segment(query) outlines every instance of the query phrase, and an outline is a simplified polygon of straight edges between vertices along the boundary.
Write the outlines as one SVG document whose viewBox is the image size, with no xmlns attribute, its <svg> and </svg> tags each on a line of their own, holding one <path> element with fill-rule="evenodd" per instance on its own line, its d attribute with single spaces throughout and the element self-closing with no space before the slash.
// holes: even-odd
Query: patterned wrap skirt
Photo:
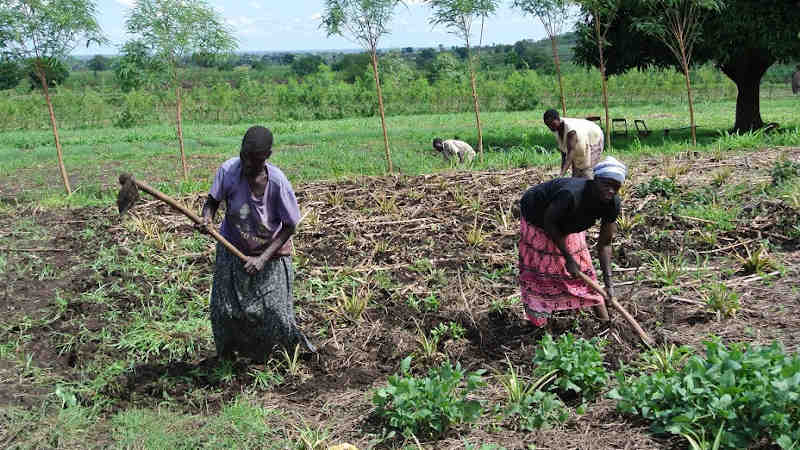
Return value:
<svg viewBox="0 0 800 450">
<path fill-rule="evenodd" d="M 553 311 L 575 309 L 597 306 L 604 303 L 603 297 L 596 293 L 582 280 L 571 276 L 566 270 L 564 258 L 557 246 L 541 228 L 529 224 L 523 217 L 520 221 L 521 235 L 519 246 L 519 261 L 521 297 L 524 304 L 528 320 L 535 325 L 540 327 L 546 324 Z M 595 280 L 597 279 L 586 241 L 585 232 L 566 235 L 566 246 L 583 273 Z"/>
<path fill-rule="evenodd" d="M 293 348 L 298 342 L 313 350 L 305 337 L 296 325 L 293 307 L 292 286 L 295 279 L 290 256 L 280 256 L 267 261 L 261 271 L 253 275 L 248 274 L 244 268 L 244 263 L 221 244 L 217 244 L 215 268 L 210 303 L 211 322 L 217 354 L 221 356 L 231 355 L 235 351 L 255 359 L 264 359 L 277 347 Z"/>
</svg>

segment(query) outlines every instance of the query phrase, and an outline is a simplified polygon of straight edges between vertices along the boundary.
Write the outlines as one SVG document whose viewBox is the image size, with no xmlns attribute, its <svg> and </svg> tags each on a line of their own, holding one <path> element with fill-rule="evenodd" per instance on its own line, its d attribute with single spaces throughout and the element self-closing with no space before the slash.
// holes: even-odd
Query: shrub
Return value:
<svg viewBox="0 0 800 450">
<path fill-rule="evenodd" d="M 603 366 L 603 355 L 601 351 L 606 342 L 602 339 L 594 338 L 588 341 L 582 338 L 577 339 L 569 333 L 559 337 L 558 341 L 554 341 L 551 335 L 547 334 L 543 337 L 539 347 L 536 351 L 533 362 L 537 367 L 535 373 L 541 374 L 556 370 L 558 374 L 551 387 L 562 392 L 574 392 L 585 399 L 594 398 L 606 383 L 609 375 Z"/>
<path fill-rule="evenodd" d="M 721 430 L 720 448 L 747 448 L 766 436 L 785 450 L 800 441 L 800 430 L 796 426 L 800 419 L 800 357 L 785 354 L 780 344 L 774 343 L 768 347 L 751 347 L 745 344 L 731 344 L 729 349 L 716 338 L 706 342 L 706 357 L 692 356 L 681 370 L 672 372 L 660 371 L 628 380 L 621 371 L 616 374 L 620 385 L 609 393 L 609 397 L 617 400 L 618 409 L 627 414 L 639 416 L 652 421 L 652 430 L 657 433 L 716 435 Z"/>
<path fill-rule="evenodd" d="M 374 391 L 373 402 L 377 408 L 377 414 L 387 421 L 391 428 L 401 431 L 404 435 L 429 436 L 440 436 L 446 433 L 453 424 L 473 422 L 482 414 L 482 405 L 476 400 L 467 399 L 468 395 L 479 387 L 487 385 L 481 377 L 485 371 L 465 372 L 458 362 L 454 368 L 448 361 L 438 368 L 431 368 L 426 378 L 415 378 L 410 375 L 411 356 L 401 362 L 401 373 L 390 376 L 388 380 L 388 386 Z"/>
<path fill-rule="evenodd" d="M 772 180 L 772 184 L 776 186 L 792 179 L 800 176 L 800 164 L 794 162 L 789 160 L 780 160 L 775 163 L 770 172 Z"/>
<path fill-rule="evenodd" d="M 13 89 L 18 85 L 22 78 L 23 74 L 19 66 L 16 62 L 12 61 L 0 60 L 0 90 Z"/>
</svg>

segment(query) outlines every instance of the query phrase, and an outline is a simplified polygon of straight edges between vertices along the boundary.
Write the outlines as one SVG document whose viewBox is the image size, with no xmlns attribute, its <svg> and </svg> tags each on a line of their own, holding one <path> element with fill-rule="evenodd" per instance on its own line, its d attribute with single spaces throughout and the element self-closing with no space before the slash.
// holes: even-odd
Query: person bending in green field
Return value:
<svg viewBox="0 0 800 450">
<path fill-rule="evenodd" d="M 468 163 L 474 159 L 475 153 L 474 149 L 466 142 L 456 139 L 443 140 L 439 138 L 434 138 L 432 144 L 434 149 L 442 154 L 445 160 L 449 162 L 454 161 L 457 156 L 459 164 Z"/>
<path fill-rule="evenodd" d="M 545 125 L 554 133 L 562 158 L 560 176 L 564 176 L 569 168 L 572 167 L 572 176 L 590 179 L 593 178 L 592 168 L 599 163 L 604 144 L 604 137 L 602 129 L 592 121 L 574 118 L 560 118 L 557 110 L 551 109 L 545 112 L 543 117 Z"/>
<path fill-rule="evenodd" d="M 269 129 L 255 125 L 247 130 L 243 138 L 239 156 L 228 160 L 218 169 L 202 211 L 203 223 L 200 228 L 210 227 L 221 202 L 226 202 L 225 217 L 219 232 L 249 259 L 245 263 L 219 243 L 216 248 L 216 258 L 210 304 L 212 329 L 217 353 L 221 358 L 233 358 L 236 352 L 261 361 L 276 347 L 292 348 L 299 342 L 311 351 L 316 351 L 296 325 L 293 306 L 292 288 L 294 275 L 291 259 L 292 242 L 291 238 L 299 221 L 299 207 L 290 182 L 281 170 L 267 162 L 272 152 L 273 136 Z"/>
</svg>

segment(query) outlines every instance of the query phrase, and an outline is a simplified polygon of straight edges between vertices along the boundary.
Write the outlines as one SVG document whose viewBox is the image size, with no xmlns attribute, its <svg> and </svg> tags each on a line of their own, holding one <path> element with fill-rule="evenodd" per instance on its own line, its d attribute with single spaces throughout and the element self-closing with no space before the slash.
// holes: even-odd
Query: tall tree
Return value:
<svg viewBox="0 0 800 450">
<path fill-rule="evenodd" d="M 377 49 L 380 38 L 389 33 L 388 25 L 391 20 L 395 9 L 402 0 L 326 0 L 322 24 L 326 29 L 328 36 L 339 35 L 353 40 L 370 53 L 372 69 L 375 82 L 384 141 L 384 145 L 387 171 L 391 173 L 393 169 L 390 152 L 379 73 Z"/>
<path fill-rule="evenodd" d="M 701 23 L 700 33 L 702 38 L 695 43 L 692 60 L 696 63 L 713 61 L 721 71 L 736 84 L 738 92 L 733 132 L 744 132 L 764 127 L 760 109 L 760 85 L 762 77 L 770 66 L 781 61 L 789 62 L 795 60 L 800 52 L 800 40 L 797 35 L 800 28 L 800 8 L 795 0 L 763 0 L 756 2 L 748 0 L 725 0 L 725 8 L 710 12 L 706 20 Z M 658 39 L 643 32 L 637 25 L 641 20 L 653 16 L 652 11 L 640 0 L 625 0 L 623 7 L 610 28 L 609 39 L 616 44 L 608 49 L 608 74 L 622 73 L 631 68 L 641 68 L 653 65 L 680 69 L 672 52 Z M 597 57 L 592 52 L 592 44 L 582 33 L 574 50 L 576 60 L 584 64 L 598 65 Z"/>
<path fill-rule="evenodd" d="M 65 57 L 82 42 L 88 45 L 92 43 L 102 44 L 106 42 L 95 17 L 96 7 L 92 0 L 0 0 L 0 49 L 5 57 L 13 61 L 30 60 L 33 68 L 38 77 L 48 110 L 57 153 L 59 169 L 66 193 L 71 194 L 71 188 L 63 159 L 63 154 L 58 132 L 57 122 L 48 87 L 47 64 Z"/>
<path fill-rule="evenodd" d="M 695 44 L 701 36 L 701 29 L 703 21 L 709 16 L 705 13 L 718 11 L 724 6 L 722 0 L 651 0 L 644 2 L 650 10 L 649 16 L 641 19 L 636 25 L 644 33 L 657 38 L 667 46 L 678 62 L 685 78 L 690 119 L 690 125 L 693 145 L 696 145 L 696 131 L 693 102 L 689 69 L 692 63 L 692 57 Z"/>
<path fill-rule="evenodd" d="M 558 52 L 558 37 L 563 32 L 565 27 L 570 21 L 572 17 L 569 0 L 514 0 L 513 5 L 524 12 L 538 18 L 544 27 L 547 34 L 551 42 L 552 51 L 559 87 L 560 98 L 563 116 L 567 115 L 563 84 L 560 68 L 560 60 Z"/>
<path fill-rule="evenodd" d="M 176 128 L 184 179 L 188 179 L 188 170 L 185 156 L 182 123 L 182 90 L 183 80 L 180 69 L 185 61 L 189 60 L 192 54 L 201 52 L 212 55 L 221 55 L 230 53 L 237 48 L 237 42 L 230 29 L 224 22 L 221 16 L 204 0 L 137 0 L 126 19 L 126 26 L 128 33 L 134 36 L 136 41 L 143 43 L 151 54 L 166 66 L 166 76 L 163 82 L 166 88 L 174 90 L 175 96 Z"/>
<path fill-rule="evenodd" d="M 478 148 L 482 161 L 484 157 L 478 95 L 476 86 L 475 67 L 478 61 L 473 61 L 473 56 L 471 50 L 471 43 L 473 20 L 478 18 L 481 20 L 479 48 L 483 41 L 484 25 L 485 19 L 496 11 L 498 4 L 498 0 L 428 0 L 429 4 L 433 10 L 433 15 L 429 21 L 435 25 L 443 25 L 452 33 L 463 39 L 465 43 L 466 56 L 470 78 L 478 135 Z"/>
<path fill-rule="evenodd" d="M 596 47 L 598 54 L 599 69 L 601 76 L 602 91 L 605 116 L 606 145 L 610 148 L 612 144 L 609 112 L 608 107 L 607 76 L 606 68 L 607 56 L 605 52 L 609 44 L 607 38 L 611 25 L 613 24 L 623 0 L 575 0 L 581 7 L 585 22 L 593 25 L 592 30 L 584 34 L 585 39 L 590 37 Z"/>
</svg>

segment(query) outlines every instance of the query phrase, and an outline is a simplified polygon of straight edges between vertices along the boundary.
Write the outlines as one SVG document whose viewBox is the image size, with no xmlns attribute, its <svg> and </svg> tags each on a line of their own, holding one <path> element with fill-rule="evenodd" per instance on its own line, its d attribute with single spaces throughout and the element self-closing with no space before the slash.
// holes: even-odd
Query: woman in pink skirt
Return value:
<svg viewBox="0 0 800 450">
<path fill-rule="evenodd" d="M 593 279 L 597 279 L 586 243 L 585 232 L 600 219 L 601 223 L 598 247 L 598 255 L 608 295 L 613 296 L 614 290 L 611 281 L 611 242 L 616 230 L 616 221 L 621 209 L 621 202 L 617 193 L 625 179 L 627 167 L 612 157 L 607 157 L 593 168 L 595 179 L 575 178 L 559 178 L 530 188 L 523 196 L 521 202 L 521 237 L 519 245 L 519 261 L 521 294 L 529 321 L 538 326 L 544 326 L 553 311 L 593 307 L 601 320 L 609 320 L 603 298 L 577 277 L 579 271 Z"/>
</svg>

